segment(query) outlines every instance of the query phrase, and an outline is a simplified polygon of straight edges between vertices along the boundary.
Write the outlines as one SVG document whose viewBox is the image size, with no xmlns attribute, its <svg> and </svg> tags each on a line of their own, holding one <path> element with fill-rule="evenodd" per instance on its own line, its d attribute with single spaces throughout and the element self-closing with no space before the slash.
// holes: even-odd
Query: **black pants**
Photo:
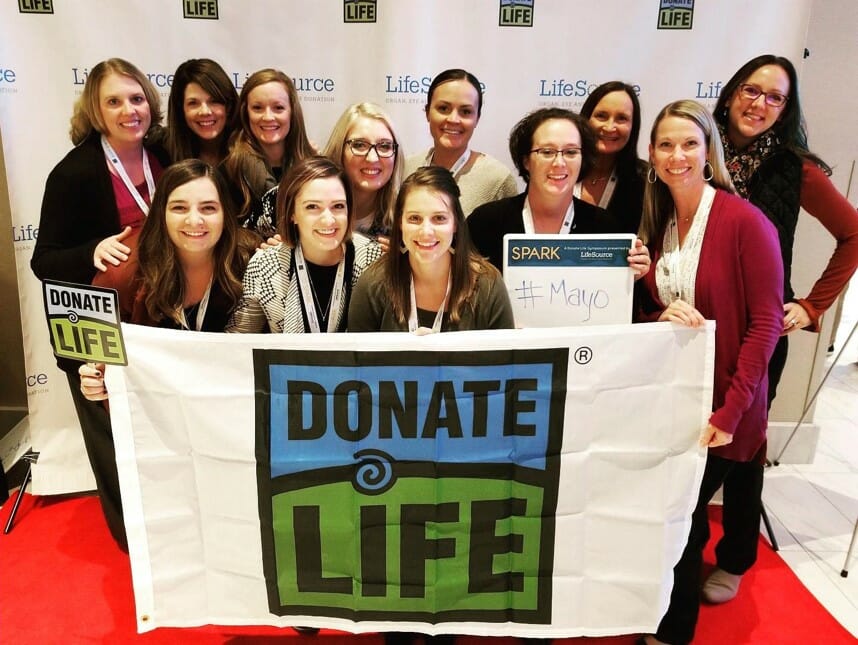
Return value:
<svg viewBox="0 0 858 645">
<path fill-rule="evenodd" d="M 110 531 L 120 548 L 127 551 L 127 540 L 124 525 L 115 451 L 109 414 L 101 402 L 88 401 L 80 390 L 80 375 L 76 372 L 67 372 L 68 381 L 81 429 L 89 461 L 93 471 L 100 502 Z"/>
<path fill-rule="evenodd" d="M 749 462 L 738 463 L 725 478 L 723 496 L 723 521 L 724 535 L 716 547 L 717 566 L 731 574 L 742 575 L 756 562 L 757 554 L 766 445 L 764 444 L 759 454 Z M 788 336 L 784 335 L 779 340 L 771 357 L 768 368 L 768 408 L 772 404 L 784 369 L 788 354 Z"/>
<path fill-rule="evenodd" d="M 693 513 L 689 538 L 679 561 L 674 568 L 674 583 L 667 612 L 660 622 L 656 636 L 659 640 L 676 645 L 683 645 L 691 642 L 694 636 L 699 611 L 702 561 L 704 548 L 710 536 L 707 512 L 708 503 L 722 484 L 736 467 L 744 464 L 710 454 L 707 460 L 697 504 Z"/>
</svg>

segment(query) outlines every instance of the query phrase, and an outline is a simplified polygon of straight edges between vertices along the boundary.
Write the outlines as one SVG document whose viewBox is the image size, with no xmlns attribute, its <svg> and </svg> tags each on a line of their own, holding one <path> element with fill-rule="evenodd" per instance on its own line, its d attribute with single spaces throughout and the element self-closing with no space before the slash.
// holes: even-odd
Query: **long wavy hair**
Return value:
<svg viewBox="0 0 858 645">
<path fill-rule="evenodd" d="M 573 123 L 580 134 L 581 142 L 581 166 L 578 177 L 585 177 L 593 165 L 596 153 L 595 136 L 586 119 L 577 113 L 561 108 L 552 107 L 538 109 L 524 116 L 511 130 L 509 140 L 509 149 L 512 160 L 523 180 L 529 184 L 530 174 L 526 167 L 525 162 L 531 153 L 533 145 L 533 136 L 538 127 L 547 121 L 553 119 L 567 120 Z"/>
<path fill-rule="evenodd" d="M 403 246 L 402 221 L 407 197 L 414 189 L 425 188 L 446 198 L 453 212 L 456 230 L 451 248 L 454 252 L 451 258 L 451 288 L 448 303 L 448 314 L 451 322 L 458 322 L 466 308 L 475 309 L 474 296 L 479 275 L 498 271 L 476 252 L 469 237 L 464 213 L 459 200 L 461 192 L 450 171 L 438 166 L 423 166 L 406 178 L 401 187 L 396 201 L 390 239 L 390 250 L 379 262 L 384 262 L 385 285 L 396 317 L 400 324 L 405 324 L 410 314 L 410 296 L 411 270 L 408 254 L 399 251 Z"/>
<path fill-rule="evenodd" d="M 832 168 L 808 149 L 806 125 L 801 107 L 797 73 L 793 63 L 787 58 L 771 54 L 763 54 L 748 61 L 727 81 L 719 96 L 714 109 L 715 121 L 725 129 L 729 124 L 729 103 L 741 84 L 745 83 L 750 76 L 760 68 L 767 65 L 780 66 L 787 74 L 790 86 L 788 99 L 779 119 L 775 122 L 771 129 L 781 142 L 783 146 L 803 158 L 809 158 L 823 169 L 830 176 Z"/>
<path fill-rule="evenodd" d="M 629 98 L 633 106 L 631 126 L 629 140 L 623 148 L 617 155 L 615 166 L 618 177 L 632 177 L 637 174 L 641 166 L 641 162 L 638 157 L 637 150 L 641 125 L 640 104 L 634 87 L 621 81 L 609 81 L 598 86 L 587 98 L 581 108 L 581 116 L 589 121 L 598 103 L 608 94 L 614 92 L 624 92 Z M 582 172 L 581 178 L 585 177 Z"/>
<path fill-rule="evenodd" d="M 315 154 L 307 136 L 303 113 L 297 92 L 291 79 L 283 72 L 270 68 L 266 68 L 253 73 L 245 82 L 239 96 L 239 117 L 240 127 L 233 133 L 230 143 L 230 151 L 223 163 L 226 174 L 233 183 L 239 187 L 242 197 L 242 202 L 239 206 L 239 215 L 248 215 L 253 201 L 260 199 L 268 187 L 267 183 L 272 171 L 261 147 L 252 133 L 248 113 L 249 94 L 255 88 L 270 82 L 282 83 L 287 92 L 291 110 L 289 132 L 285 140 L 285 150 L 282 170 L 284 174 L 291 165 L 304 158 Z"/>
<path fill-rule="evenodd" d="M 223 159 L 227 156 L 229 139 L 236 127 L 238 120 L 238 95 L 235 87 L 221 66 L 210 58 L 188 59 L 179 65 L 175 72 L 168 102 L 166 146 L 171 159 L 175 162 L 180 160 L 198 157 L 200 150 L 199 138 L 188 125 L 184 113 L 185 91 L 190 83 L 195 83 L 211 96 L 213 101 L 225 106 L 225 123 L 223 131 L 218 137 L 219 158 Z"/>
<path fill-rule="evenodd" d="M 279 185 L 275 207 L 277 231 L 286 245 L 295 248 L 300 240 L 299 232 L 296 224 L 292 220 L 296 202 L 299 194 L 305 185 L 316 179 L 337 178 L 343 185 L 346 197 L 348 221 L 348 227 L 343 240 L 347 241 L 351 239 L 351 229 L 353 213 L 352 202 L 352 192 L 344 171 L 337 163 L 327 157 L 316 155 L 305 158 L 293 165 L 283 177 Z"/>
<path fill-rule="evenodd" d="M 390 131 L 393 140 L 398 147 L 394 157 L 394 164 L 390 180 L 375 194 L 375 203 L 376 223 L 389 229 L 391 223 L 393 206 L 401 184 L 404 165 L 404 154 L 391 119 L 387 113 L 378 105 L 370 102 L 363 102 L 350 105 L 340 117 L 334 126 L 324 150 L 323 155 L 329 158 L 339 165 L 344 166 L 345 151 L 347 147 L 346 142 L 350 131 L 359 118 L 364 118 L 379 121 Z"/>
<path fill-rule="evenodd" d="M 226 181 L 212 166 L 200 160 L 188 159 L 177 163 L 167 168 L 160 177 L 151 206 L 140 235 L 138 276 L 145 291 L 144 303 L 148 316 L 154 320 L 169 319 L 180 324 L 185 292 L 185 278 L 176 249 L 169 236 L 166 226 L 166 208 L 170 196 L 175 189 L 192 181 L 204 177 L 210 179 L 217 190 L 223 211 L 223 231 L 213 250 L 214 280 L 227 296 L 234 308 L 241 296 L 243 274 L 253 246 L 246 243 L 237 222 Z"/>
<path fill-rule="evenodd" d="M 708 182 L 711 186 L 731 193 L 735 192 L 729 172 L 725 166 L 723 148 L 714 118 L 704 106 L 694 100 L 679 100 L 666 105 L 658 114 L 653 124 L 650 135 L 650 145 L 655 146 L 657 130 L 662 120 L 668 117 L 676 117 L 690 120 L 700 128 L 704 135 L 707 148 L 707 159 L 712 168 L 712 177 Z M 647 182 L 644 194 L 644 207 L 639 236 L 647 244 L 659 243 L 664 234 L 665 228 L 674 210 L 674 200 L 667 186 L 656 175 L 656 181 L 652 183 Z M 649 174 L 656 172 L 651 165 Z"/>
<path fill-rule="evenodd" d="M 70 139 L 74 145 L 78 145 L 88 138 L 93 132 L 106 133 L 107 127 L 103 119 L 99 99 L 101 85 L 105 78 L 112 73 L 131 78 L 140 85 L 149 106 L 151 120 L 146 139 L 160 131 L 162 116 L 160 98 L 158 93 L 144 74 L 133 64 L 121 58 L 111 58 L 95 64 L 87 76 L 82 93 L 75 103 L 70 123 Z"/>
</svg>

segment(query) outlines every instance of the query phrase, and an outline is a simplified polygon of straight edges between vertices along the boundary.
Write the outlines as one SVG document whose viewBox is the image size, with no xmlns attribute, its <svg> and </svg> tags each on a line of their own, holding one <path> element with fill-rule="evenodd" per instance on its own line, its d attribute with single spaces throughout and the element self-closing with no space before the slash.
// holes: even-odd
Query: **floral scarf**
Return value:
<svg viewBox="0 0 858 645">
<path fill-rule="evenodd" d="M 746 200 L 749 195 L 748 184 L 752 176 L 763 162 L 781 148 L 781 141 L 772 130 L 768 130 L 756 139 L 743 150 L 737 151 L 727 135 L 726 128 L 719 124 L 718 128 L 724 149 L 725 163 L 737 192 Z"/>
</svg>

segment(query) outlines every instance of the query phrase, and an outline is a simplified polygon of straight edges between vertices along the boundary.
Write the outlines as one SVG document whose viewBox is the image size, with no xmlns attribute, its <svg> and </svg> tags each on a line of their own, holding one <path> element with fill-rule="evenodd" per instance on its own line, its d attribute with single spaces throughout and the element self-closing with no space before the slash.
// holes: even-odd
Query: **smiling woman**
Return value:
<svg viewBox="0 0 858 645">
<path fill-rule="evenodd" d="M 160 127 L 161 114 L 158 94 L 140 70 L 127 61 L 115 58 L 99 62 L 89 73 L 71 119 L 71 140 L 75 146 L 52 170 L 45 183 L 38 237 L 30 265 L 36 277 L 86 284 L 99 272 L 126 262 L 130 249 L 126 244 L 127 238 L 142 225 L 155 191 L 155 183 L 168 162 L 167 154 L 153 142 Z M 103 409 L 81 397 L 77 361 L 59 359 L 57 365 L 66 372 L 103 509 L 112 533 L 120 544 L 126 543 L 110 424 Z"/>
<path fill-rule="evenodd" d="M 392 207 L 400 186 L 403 170 L 403 154 L 390 117 L 377 105 L 365 102 L 352 105 L 347 109 L 335 124 L 323 154 L 344 167 L 353 197 L 352 229 L 377 239 L 385 247 L 388 243 Z"/>
<path fill-rule="evenodd" d="M 637 233 L 643 208 L 643 199 L 645 166 L 637 156 L 638 139 L 640 130 L 640 106 L 635 88 L 631 85 L 618 81 L 611 81 L 598 86 L 588 97 L 581 108 L 581 115 L 586 118 L 596 137 L 596 145 L 594 161 L 589 171 L 581 175 L 575 190 L 576 197 L 605 209 L 617 219 L 623 232 Z"/>
<path fill-rule="evenodd" d="M 382 252 L 379 244 L 362 236 L 351 237 L 351 194 L 345 174 L 339 166 L 325 157 L 311 156 L 297 163 L 283 178 L 277 191 L 276 216 L 282 243 L 262 250 L 252 257 L 244 277 L 242 298 L 228 327 L 228 331 L 257 333 L 267 329 L 275 333 L 319 333 L 344 331 L 351 290 L 362 273 Z"/>
<path fill-rule="evenodd" d="M 543 108 L 526 115 L 512 129 L 509 144 L 510 154 L 520 174 L 527 184 L 527 191 L 517 196 L 489 203 L 477 208 L 466 222 L 476 249 L 501 271 L 503 267 L 503 238 L 506 233 L 603 234 L 620 232 L 620 225 L 609 213 L 574 196 L 574 187 L 580 175 L 589 172 L 595 152 L 594 136 L 586 121 L 579 114 L 560 108 Z M 638 239 L 627 257 L 637 279 L 649 270 L 649 252 Z"/>
<path fill-rule="evenodd" d="M 396 202 L 391 233 L 392 250 L 370 268 L 357 284 L 348 315 L 348 331 L 410 331 L 419 333 L 479 329 L 513 328 L 513 316 L 506 289 L 498 271 L 474 252 L 465 228 L 465 218 L 458 200 L 459 189 L 448 170 L 431 166 L 421 168 L 407 178 L 403 184 Z"/>
<path fill-rule="evenodd" d="M 473 74 L 462 69 L 448 69 L 437 75 L 430 84 L 424 109 L 434 146 L 426 153 L 408 158 L 405 167 L 406 176 L 423 165 L 436 165 L 450 170 L 461 190 L 461 204 L 466 217 L 481 204 L 515 195 L 518 189 L 515 180 L 509 169 L 491 156 L 470 149 L 470 142 L 481 115 L 483 104 L 483 91 L 481 83 Z"/>
<path fill-rule="evenodd" d="M 240 221 L 248 228 L 267 238 L 273 232 L 256 227 L 262 212 L 262 198 L 265 192 L 275 186 L 291 165 L 314 153 L 307 137 L 302 110 L 297 92 L 290 78 L 281 71 L 269 68 L 255 72 L 244 82 L 239 99 L 239 113 L 240 127 L 234 134 L 230 143 L 230 152 L 221 166 L 232 187 L 233 199 L 237 203 Z"/>
<path fill-rule="evenodd" d="M 229 139 L 238 121 L 238 96 L 234 86 L 221 66 L 211 59 L 191 59 L 180 64 L 175 73 L 168 102 L 167 129 L 166 144 L 173 162 L 191 158 L 199 158 L 213 165 L 217 165 L 227 156 Z"/>
</svg>

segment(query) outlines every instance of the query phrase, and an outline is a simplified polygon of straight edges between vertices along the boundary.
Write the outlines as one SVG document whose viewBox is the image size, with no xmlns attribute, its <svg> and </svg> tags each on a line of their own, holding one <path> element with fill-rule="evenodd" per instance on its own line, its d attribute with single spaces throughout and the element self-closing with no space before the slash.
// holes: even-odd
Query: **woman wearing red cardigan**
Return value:
<svg viewBox="0 0 858 645">
<path fill-rule="evenodd" d="M 649 150 L 650 158 L 641 235 L 652 251 L 655 268 L 637 284 L 637 319 L 641 321 L 669 321 L 697 328 L 707 319 L 717 322 L 712 413 L 706 428 L 702 429 L 700 445 L 710 449 L 688 542 L 674 570 L 674 586 L 669 606 L 656 635 L 645 636 L 645 643 L 689 643 L 693 637 L 699 609 L 700 572 L 703 549 L 709 536 L 706 508 L 712 496 L 735 466 L 752 459 L 764 442 L 767 423 L 767 365 L 781 331 L 783 274 L 776 230 L 757 208 L 734 195 L 714 120 L 702 105 L 692 101 L 678 101 L 663 108 L 652 128 Z"/>
</svg>

